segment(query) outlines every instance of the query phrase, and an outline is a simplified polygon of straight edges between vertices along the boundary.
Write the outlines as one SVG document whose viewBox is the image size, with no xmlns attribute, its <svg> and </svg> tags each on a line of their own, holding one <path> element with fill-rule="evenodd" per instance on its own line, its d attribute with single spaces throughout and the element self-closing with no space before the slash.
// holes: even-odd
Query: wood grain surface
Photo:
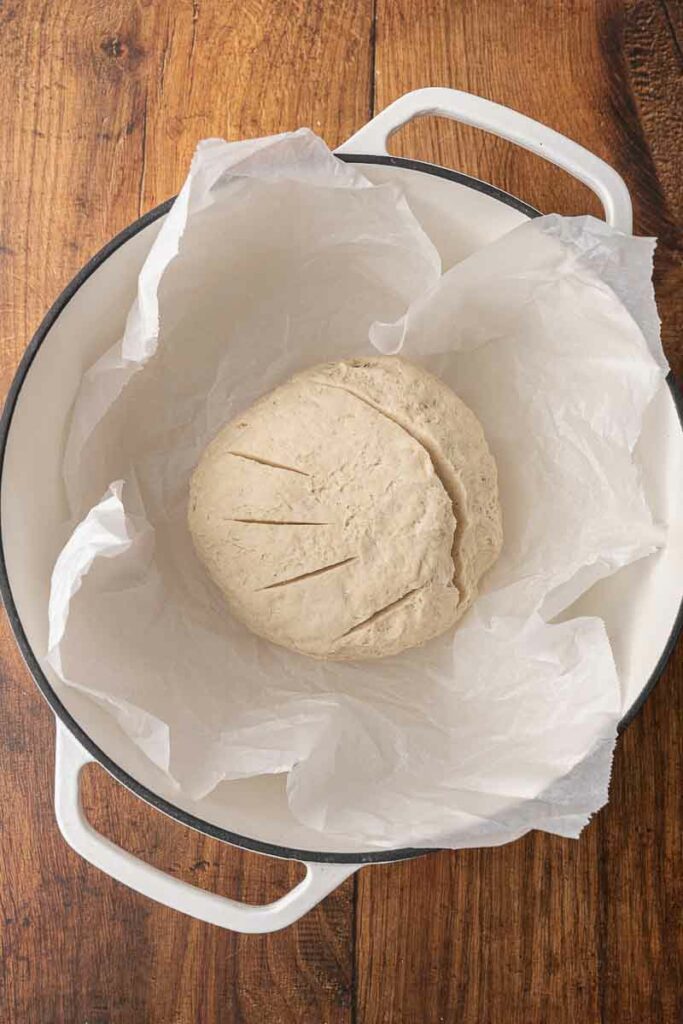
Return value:
<svg viewBox="0 0 683 1024">
<path fill-rule="evenodd" d="M 2 714 L 0 720 L 0 1022 L 6 1024 L 551 1024 L 673 1024 L 681 1017 L 681 650 L 642 711 L 618 743 L 609 806 L 598 814 L 577 843 L 535 833 L 503 849 L 434 854 L 412 862 L 363 870 L 296 926 L 270 937 L 236 936 L 163 909 L 103 876 L 72 853 L 59 837 L 52 808 L 53 720 L 21 661 L 4 620 L 1 641 Z M 678 373 L 683 367 L 683 279 L 680 219 L 683 196 L 682 12 L 672 0 L 84 0 L 0 0 L 0 369 L 3 391 L 46 308 L 87 258 L 137 215 L 178 191 L 197 140 L 212 134 L 237 139 L 310 125 L 334 147 L 402 92 L 427 84 L 464 88 L 521 110 L 574 138 L 618 168 L 632 190 L 637 232 L 658 235 L 656 282 L 667 352 Z M 85 806 L 94 824 L 118 843 L 184 880 L 254 902 L 275 898 L 294 882 L 301 869 L 227 847 L 164 819 L 94 767 L 85 778 Z M 549 212 L 599 212 L 594 198 L 568 176 L 504 142 L 435 118 L 405 128 L 392 142 L 394 151 L 438 162 L 482 176 Z"/>
</svg>

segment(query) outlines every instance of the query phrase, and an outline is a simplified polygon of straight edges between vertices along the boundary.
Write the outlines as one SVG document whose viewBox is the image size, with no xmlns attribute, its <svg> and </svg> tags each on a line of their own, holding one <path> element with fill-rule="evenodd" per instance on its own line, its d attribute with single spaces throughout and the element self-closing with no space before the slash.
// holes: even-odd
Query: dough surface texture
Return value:
<svg viewBox="0 0 683 1024">
<path fill-rule="evenodd" d="M 191 479 L 188 521 L 197 554 L 226 598 L 233 614 L 256 634 L 295 651 L 320 658 L 363 659 L 386 656 L 423 643 L 453 626 L 475 599 L 479 579 L 497 558 L 503 541 L 495 465 L 477 418 L 446 385 L 422 368 L 396 357 L 375 357 L 319 365 L 300 373 L 262 398 L 220 431 L 205 451 Z"/>
</svg>

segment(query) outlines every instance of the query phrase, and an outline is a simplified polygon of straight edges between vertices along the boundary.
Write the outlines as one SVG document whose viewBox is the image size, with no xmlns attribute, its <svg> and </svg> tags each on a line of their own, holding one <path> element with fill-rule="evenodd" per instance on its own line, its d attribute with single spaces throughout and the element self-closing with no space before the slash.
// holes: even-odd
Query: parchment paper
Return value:
<svg viewBox="0 0 683 1024">
<path fill-rule="evenodd" d="M 63 471 L 75 527 L 54 568 L 50 605 L 49 659 L 61 678 L 101 702 L 147 755 L 187 793 L 200 798 L 224 779 L 286 771 L 290 809 L 306 825 L 381 848 L 411 845 L 460 847 L 503 843 L 534 827 L 573 836 L 605 801 L 620 701 L 617 675 L 603 623 L 594 617 L 550 622 L 596 579 L 654 551 L 664 540 L 663 524 L 653 524 L 631 456 L 645 410 L 666 372 L 650 281 L 654 242 L 620 235 L 594 219 L 547 217 L 525 224 L 442 275 L 437 252 L 395 187 L 370 185 L 356 168 L 340 163 L 311 131 L 303 131 L 234 145 L 212 139 L 199 145 L 185 185 L 148 256 L 123 339 L 85 374 L 74 408 Z M 372 351 L 373 347 L 424 363 L 452 386 L 480 417 L 499 467 L 506 545 L 477 602 L 456 631 L 392 659 L 352 664 L 316 662 L 257 639 L 233 619 L 194 554 L 185 521 L 188 480 L 203 448 L 224 422 L 301 367 Z"/>
</svg>

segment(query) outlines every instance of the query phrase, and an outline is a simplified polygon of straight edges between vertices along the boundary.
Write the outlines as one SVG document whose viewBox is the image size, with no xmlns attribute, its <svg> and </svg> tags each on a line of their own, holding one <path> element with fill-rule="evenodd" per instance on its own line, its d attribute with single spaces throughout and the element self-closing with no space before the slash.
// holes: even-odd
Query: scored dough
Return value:
<svg viewBox="0 0 683 1024">
<path fill-rule="evenodd" d="M 258 635 L 304 654 L 335 659 L 358 659 L 386 656 L 427 641 L 454 625 L 474 600 L 479 579 L 500 554 L 502 532 L 495 465 L 477 418 L 447 386 L 420 367 L 394 357 L 375 357 L 316 366 L 291 378 L 222 429 L 205 451 L 191 481 L 188 520 L 196 551 L 237 617 Z"/>
</svg>

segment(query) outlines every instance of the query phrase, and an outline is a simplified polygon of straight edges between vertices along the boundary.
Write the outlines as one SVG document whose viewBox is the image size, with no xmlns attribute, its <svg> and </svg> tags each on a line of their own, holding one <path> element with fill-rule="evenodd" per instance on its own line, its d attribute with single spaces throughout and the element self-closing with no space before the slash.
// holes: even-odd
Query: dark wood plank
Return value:
<svg viewBox="0 0 683 1024">
<path fill-rule="evenodd" d="M 680 651 L 640 716 L 621 739 L 615 759 L 610 802 L 576 843 L 536 833 L 505 849 L 437 854 L 414 862 L 364 871 L 359 875 L 357 913 L 357 1020 L 367 1024 L 543 1024 L 582 1021 L 604 1024 L 674 1024 L 681 987 L 675 916 L 681 897 L 680 793 L 682 657 Z M 672 363 L 681 366 L 683 293 L 680 283 L 681 238 L 673 210 L 681 195 L 681 89 L 670 3 L 543 2 L 451 4 L 448 0 L 377 0 L 376 102 L 378 110 L 409 88 L 440 84 L 468 90 L 517 108 L 576 139 L 617 167 L 633 191 L 637 232 L 658 234 L 657 285 L 664 336 Z M 439 119 L 425 117 L 394 137 L 393 151 L 455 167 L 491 181 L 545 210 L 573 213 L 598 211 L 594 197 L 563 173 L 501 141 Z"/>
<path fill-rule="evenodd" d="M 640 233 L 657 235 L 659 240 L 655 263 L 655 280 L 659 302 L 663 309 L 662 331 L 672 367 L 680 380 L 683 370 L 683 348 L 679 340 L 683 337 L 683 209 L 683 7 L 668 0 L 648 0 L 643 2 L 628 4 L 623 15 L 603 20 L 603 40 L 606 59 L 612 70 L 612 102 L 619 122 L 621 162 L 638 197 L 637 211 Z M 631 87 L 622 91 L 615 83 L 623 80 Z"/>
<path fill-rule="evenodd" d="M 680 917 L 683 900 L 683 830 L 681 826 L 681 765 L 683 757 L 683 658 L 680 643 L 677 654 L 641 713 L 620 739 L 614 764 L 609 805 L 600 813 L 594 826 L 599 848 L 600 918 L 600 959 L 602 1019 L 610 1024 L 639 1024 L 644 1021 L 679 1022 L 683 989 L 683 938 Z"/>
<path fill-rule="evenodd" d="M 151 2 L 82 0 L 10 0 L 0 5 L 0 97 L 4 114 L 0 126 L 0 293 L 2 297 L 0 372 L 4 394 L 24 347 L 48 306 L 82 263 L 120 228 L 179 189 L 197 140 L 212 135 L 240 138 L 312 125 L 334 146 L 368 119 L 371 5 L 348 0 L 335 3 L 201 0 Z M 206 1024 L 217 1021 L 343 1024 L 351 1020 L 353 882 L 348 883 L 296 927 L 270 937 L 239 937 L 165 910 L 103 876 L 70 852 L 56 830 L 52 805 L 53 720 L 22 665 L 3 616 L 0 639 L 3 716 L 0 726 L 0 879 L 2 962 L 0 969 L 0 1020 L 9 1024 L 133 1024 Z M 297 880 L 299 868 L 225 847 L 165 820 L 94 768 L 86 780 L 85 801 L 98 827 L 123 845 L 183 879 L 253 902 L 276 898 Z"/>
</svg>

